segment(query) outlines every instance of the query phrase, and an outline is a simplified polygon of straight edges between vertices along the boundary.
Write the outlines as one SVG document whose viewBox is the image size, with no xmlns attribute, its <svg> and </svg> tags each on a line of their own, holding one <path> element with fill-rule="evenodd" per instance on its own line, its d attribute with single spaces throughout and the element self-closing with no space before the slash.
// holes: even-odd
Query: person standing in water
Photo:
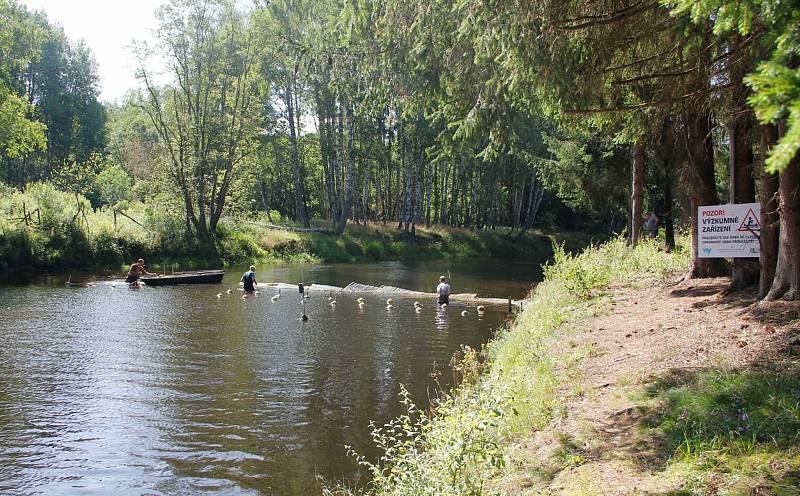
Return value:
<svg viewBox="0 0 800 496">
<path fill-rule="evenodd" d="M 241 279 L 245 291 L 250 292 L 254 291 L 257 284 L 255 270 L 255 266 L 251 265 L 248 271 L 244 273 Z"/>
<path fill-rule="evenodd" d="M 451 290 L 451 288 L 447 281 L 446 277 L 442 275 L 439 279 L 439 283 L 436 289 L 436 292 L 438 300 L 438 305 L 441 306 L 446 304 L 449 305 L 449 297 Z"/>
</svg>

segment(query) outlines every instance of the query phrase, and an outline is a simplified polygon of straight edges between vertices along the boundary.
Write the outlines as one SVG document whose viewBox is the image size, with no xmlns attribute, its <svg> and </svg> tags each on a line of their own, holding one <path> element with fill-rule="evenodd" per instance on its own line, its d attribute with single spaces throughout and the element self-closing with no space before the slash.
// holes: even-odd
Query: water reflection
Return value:
<svg viewBox="0 0 800 496">
<path fill-rule="evenodd" d="M 437 330 L 442 331 L 447 330 L 449 326 L 449 314 L 447 309 L 437 305 L 436 308 L 436 312 L 435 325 Z"/>
<path fill-rule="evenodd" d="M 358 469 L 342 447 L 348 443 L 369 456 L 377 456 L 370 439 L 369 421 L 382 423 L 401 412 L 397 395 L 401 384 L 406 384 L 414 399 L 424 408 L 437 387 L 431 375 L 434 364 L 447 364 L 462 343 L 477 348 L 504 319 L 504 309 L 489 309 L 483 317 L 461 317 L 458 303 L 445 310 L 426 300 L 418 313 L 410 300 L 395 297 L 394 307 L 387 310 L 385 297 L 366 295 L 361 306 L 352 294 L 333 294 L 338 304 L 331 306 L 326 295 L 313 293 L 306 301 L 309 322 L 301 322 L 302 298 L 298 293 L 285 291 L 273 302 L 274 288 L 262 287 L 259 296 L 242 300 L 240 291 L 224 292 L 235 287 L 241 272 L 231 269 L 222 286 L 191 286 L 133 289 L 108 281 L 91 286 L 67 287 L 58 276 L 27 286 L 0 287 L 0 404 L 0 494 L 140 494 L 150 492 L 165 494 L 305 494 L 320 490 L 314 474 L 332 478 L 354 477 Z M 395 263 L 372 266 L 339 265 L 309 269 L 282 267 L 258 272 L 261 282 L 316 282 L 342 286 L 352 281 L 427 289 L 442 267 L 410 268 Z M 471 273 L 459 268 L 456 290 L 482 286 L 482 294 L 496 296 L 509 291 L 509 283 L 496 266 L 489 269 L 498 280 L 494 286 L 478 264 Z M 72 281 L 97 281 L 98 276 L 73 274 Z M 523 293 L 530 282 L 514 280 L 513 285 Z"/>
</svg>

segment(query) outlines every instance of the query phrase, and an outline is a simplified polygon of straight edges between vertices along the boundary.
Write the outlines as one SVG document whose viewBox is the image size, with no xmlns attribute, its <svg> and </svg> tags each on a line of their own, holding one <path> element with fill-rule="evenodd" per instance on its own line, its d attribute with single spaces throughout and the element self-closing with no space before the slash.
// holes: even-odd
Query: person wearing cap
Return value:
<svg viewBox="0 0 800 496">
<path fill-rule="evenodd" d="M 251 265 L 248 271 L 244 273 L 241 279 L 245 291 L 250 292 L 254 291 L 257 284 L 255 270 L 256 269 L 254 265 Z"/>
<path fill-rule="evenodd" d="M 138 280 L 141 276 L 154 275 L 158 274 L 147 272 L 144 266 L 144 261 L 141 257 L 138 261 L 131 264 L 129 271 L 126 278 L 125 282 L 130 284 L 137 283 L 138 285 Z"/>
<path fill-rule="evenodd" d="M 440 281 L 436 289 L 436 293 L 438 298 L 438 305 L 449 304 L 449 297 L 451 289 L 450 285 L 448 284 L 445 276 L 440 276 L 439 281 Z"/>
</svg>

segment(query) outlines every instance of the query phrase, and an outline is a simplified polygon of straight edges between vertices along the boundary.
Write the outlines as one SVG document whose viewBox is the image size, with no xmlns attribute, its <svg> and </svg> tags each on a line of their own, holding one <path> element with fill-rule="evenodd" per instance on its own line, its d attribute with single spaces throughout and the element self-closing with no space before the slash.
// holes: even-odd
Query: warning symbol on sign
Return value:
<svg viewBox="0 0 800 496">
<path fill-rule="evenodd" d="M 745 231 L 747 232 L 756 230 L 760 230 L 760 223 L 758 219 L 752 209 L 748 209 L 748 211 L 744 219 L 741 224 L 736 231 Z"/>
</svg>

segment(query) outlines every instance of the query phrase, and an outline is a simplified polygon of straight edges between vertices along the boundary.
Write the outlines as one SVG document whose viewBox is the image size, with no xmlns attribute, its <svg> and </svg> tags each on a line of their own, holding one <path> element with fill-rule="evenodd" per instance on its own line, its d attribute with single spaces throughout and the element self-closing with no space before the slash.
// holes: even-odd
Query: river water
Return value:
<svg viewBox="0 0 800 496">
<path fill-rule="evenodd" d="M 307 301 L 308 322 L 301 322 L 301 298 L 295 291 L 283 291 L 274 303 L 275 288 L 262 287 L 259 296 L 243 300 L 236 286 L 243 269 L 230 269 L 222 284 L 133 289 L 106 274 L 73 274 L 71 287 L 64 276 L 43 277 L 27 284 L 0 285 L 0 494 L 31 495 L 107 494 L 130 495 L 260 494 L 305 495 L 320 492 L 319 475 L 329 480 L 357 480 L 358 468 L 343 446 L 350 445 L 369 457 L 378 455 L 370 440 L 370 420 L 380 424 L 403 412 L 397 395 L 403 383 L 419 406 L 424 407 L 436 392 L 435 376 L 444 387 L 453 379 L 447 363 L 462 344 L 479 348 L 505 320 L 505 308 L 490 308 L 480 318 L 471 307 L 455 304 L 443 312 L 431 301 L 423 301 L 423 311 L 415 313 L 412 300 L 396 299 L 394 307 L 387 310 L 385 297 L 365 295 L 366 304 L 360 309 L 353 294 L 334 294 L 336 305 L 331 306 L 326 295 L 315 293 Z M 540 276 L 539 265 L 493 260 L 470 260 L 455 262 L 348 264 L 259 269 L 259 282 L 313 283 L 343 286 L 353 281 L 433 292 L 438 275 L 452 273 L 454 292 L 473 292 L 492 297 L 522 297 Z"/>
</svg>

